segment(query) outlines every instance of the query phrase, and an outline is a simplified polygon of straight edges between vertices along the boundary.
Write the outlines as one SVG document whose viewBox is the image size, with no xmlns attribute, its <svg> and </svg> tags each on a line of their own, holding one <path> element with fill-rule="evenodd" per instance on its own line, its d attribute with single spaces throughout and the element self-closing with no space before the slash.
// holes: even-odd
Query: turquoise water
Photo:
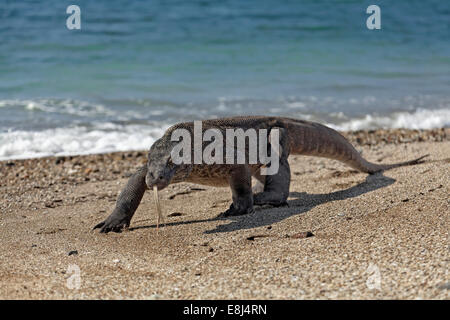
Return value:
<svg viewBox="0 0 450 320">
<path fill-rule="evenodd" d="M 284 115 L 319 121 L 341 129 L 388 127 L 428 128 L 450 126 L 450 1 L 293 1 L 271 0 L 246 1 L 240 0 L 206 1 L 60 1 L 17 1 L 1 0 L 0 8 L 0 158 L 16 158 L 42 155 L 84 153 L 148 148 L 167 126 L 178 121 L 242 114 L 263 114 Z M 81 8 L 81 30 L 67 30 L 66 25 L 66 7 L 75 3 Z M 365 10 L 372 3 L 381 7 L 381 30 L 367 30 Z"/>
</svg>

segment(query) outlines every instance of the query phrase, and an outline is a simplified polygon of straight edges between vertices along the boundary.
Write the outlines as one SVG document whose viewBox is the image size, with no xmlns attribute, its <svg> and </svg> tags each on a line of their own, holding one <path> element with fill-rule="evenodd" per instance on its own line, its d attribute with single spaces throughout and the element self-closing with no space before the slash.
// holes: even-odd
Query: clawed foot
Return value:
<svg viewBox="0 0 450 320">
<path fill-rule="evenodd" d="M 245 215 L 246 214 L 254 213 L 254 211 L 253 207 L 251 208 L 239 209 L 241 210 L 236 209 L 233 204 L 231 204 L 229 209 L 228 209 L 224 212 L 220 213 L 218 216 L 218 218 L 233 216 Z"/>
<path fill-rule="evenodd" d="M 287 197 L 284 197 L 278 194 L 271 192 L 263 192 L 253 196 L 253 201 L 254 199 L 253 205 L 257 206 L 267 207 L 265 206 L 275 207 L 288 206 L 288 202 L 286 200 Z"/>
<path fill-rule="evenodd" d="M 96 225 L 93 229 L 101 228 L 100 229 L 100 233 L 116 232 L 120 232 L 124 229 L 128 228 L 130 223 L 129 219 L 127 216 L 123 217 L 124 216 L 118 216 L 113 213 L 104 221 Z"/>
</svg>

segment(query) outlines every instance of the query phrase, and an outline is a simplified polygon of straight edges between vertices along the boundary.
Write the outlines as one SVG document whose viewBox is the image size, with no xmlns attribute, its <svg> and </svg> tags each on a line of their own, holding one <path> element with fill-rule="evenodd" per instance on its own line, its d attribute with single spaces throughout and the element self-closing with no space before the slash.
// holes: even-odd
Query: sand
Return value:
<svg viewBox="0 0 450 320">
<path fill-rule="evenodd" d="M 185 183 L 172 185 L 159 193 L 166 223 L 156 232 L 156 212 L 151 191 L 147 192 L 133 219 L 129 231 L 104 235 L 92 230 L 93 226 L 107 217 L 112 210 L 117 196 L 130 174 L 146 160 L 146 151 L 84 156 L 5 161 L 0 162 L 0 299 L 448 299 L 450 284 L 448 269 L 449 255 L 449 232 L 450 128 L 429 131 L 389 130 L 351 132 L 345 134 L 368 160 L 387 163 L 409 159 L 428 153 L 430 157 L 422 164 L 394 169 L 372 176 L 357 172 L 336 161 L 312 157 L 290 156 L 292 179 L 289 206 L 278 208 L 258 208 L 254 214 L 226 219 L 216 219 L 217 215 L 228 208 L 231 197 L 229 188 L 215 188 Z"/>
</svg>

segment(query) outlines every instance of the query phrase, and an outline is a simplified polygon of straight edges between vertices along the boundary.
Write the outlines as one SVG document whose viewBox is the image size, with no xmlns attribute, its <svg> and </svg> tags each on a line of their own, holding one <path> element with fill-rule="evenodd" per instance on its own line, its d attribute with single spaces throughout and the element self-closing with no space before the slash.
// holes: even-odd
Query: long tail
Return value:
<svg viewBox="0 0 450 320">
<path fill-rule="evenodd" d="M 428 154 L 415 159 L 403 162 L 391 164 L 375 164 L 364 159 L 359 153 L 341 134 L 334 130 L 318 123 L 292 119 L 285 119 L 284 124 L 288 129 L 289 134 L 290 150 L 291 154 L 308 155 L 323 157 L 340 161 L 345 163 L 353 168 L 363 172 L 372 174 L 378 172 L 402 166 L 412 165 L 420 163 L 422 159 L 428 156 Z"/>
</svg>

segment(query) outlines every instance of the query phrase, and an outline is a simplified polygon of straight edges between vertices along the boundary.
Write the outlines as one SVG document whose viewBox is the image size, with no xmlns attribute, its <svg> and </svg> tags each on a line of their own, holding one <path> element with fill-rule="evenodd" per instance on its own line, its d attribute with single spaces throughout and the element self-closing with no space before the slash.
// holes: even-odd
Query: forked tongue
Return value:
<svg viewBox="0 0 450 320">
<path fill-rule="evenodd" d="M 159 225 L 162 220 L 163 222 L 163 217 L 161 208 L 159 200 L 158 191 L 157 185 L 153 187 L 153 191 L 154 199 L 158 215 L 157 222 L 157 233 L 159 229 Z"/>
</svg>

